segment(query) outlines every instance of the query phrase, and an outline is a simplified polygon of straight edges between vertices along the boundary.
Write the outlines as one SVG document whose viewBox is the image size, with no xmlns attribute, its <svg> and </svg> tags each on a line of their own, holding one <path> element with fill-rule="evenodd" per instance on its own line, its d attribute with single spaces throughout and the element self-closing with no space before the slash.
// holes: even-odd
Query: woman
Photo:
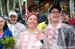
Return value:
<svg viewBox="0 0 75 49">
<path fill-rule="evenodd" d="M 48 18 L 49 22 L 45 30 L 45 32 L 44 36 L 45 34 L 44 38 L 45 36 L 44 41 L 44 48 L 47 49 L 75 49 L 75 33 L 74 29 L 70 26 L 66 24 L 62 23 L 61 15 L 60 11 L 61 13 L 61 9 L 59 5 L 54 5 L 49 9 L 49 13 Z"/>
<path fill-rule="evenodd" d="M 40 49 L 40 48 L 42 44 L 40 41 L 42 39 L 42 35 L 41 30 L 40 32 L 37 28 L 38 20 L 37 15 L 33 14 L 31 14 L 27 19 L 27 28 L 25 32 L 21 33 L 20 40 L 19 39 L 19 44 L 17 45 L 19 45 L 18 49 Z"/>
<path fill-rule="evenodd" d="M 0 17 L 0 40 L 5 38 L 6 37 L 12 37 L 12 34 L 8 28 L 7 24 L 6 23 L 6 22 L 3 17 Z M 3 49 L 3 44 L 0 43 L 0 49 Z"/>
</svg>

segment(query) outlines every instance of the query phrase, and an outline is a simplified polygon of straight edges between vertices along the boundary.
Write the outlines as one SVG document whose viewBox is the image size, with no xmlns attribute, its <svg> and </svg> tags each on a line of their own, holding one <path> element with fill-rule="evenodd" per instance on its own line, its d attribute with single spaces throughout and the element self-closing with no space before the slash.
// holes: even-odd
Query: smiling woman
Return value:
<svg viewBox="0 0 75 49">
<path fill-rule="evenodd" d="M 0 49 L 3 49 L 6 46 L 4 45 L 5 43 L 3 41 L 6 41 L 6 40 L 4 40 L 6 37 L 10 38 L 9 37 L 13 37 L 11 31 L 9 29 L 6 23 L 6 22 L 3 17 L 0 17 Z M 8 49 L 8 47 L 11 47 L 9 46 L 7 47 L 6 49 Z M 2 39 L 2 42 L 1 42 L 1 39 Z M 9 42 L 8 42 L 9 43 Z M 3 44 L 4 43 L 4 44 Z"/>
<path fill-rule="evenodd" d="M 35 14 L 31 14 L 27 19 L 27 28 L 36 28 L 36 27 L 38 23 L 38 16 Z"/>
<path fill-rule="evenodd" d="M 42 39 L 42 32 L 41 31 L 37 29 L 38 20 L 37 15 L 33 14 L 31 14 L 27 19 L 27 27 L 26 31 L 21 33 L 19 42 L 18 43 L 18 49 L 40 49 L 42 45 L 43 44 L 39 41 Z"/>
</svg>

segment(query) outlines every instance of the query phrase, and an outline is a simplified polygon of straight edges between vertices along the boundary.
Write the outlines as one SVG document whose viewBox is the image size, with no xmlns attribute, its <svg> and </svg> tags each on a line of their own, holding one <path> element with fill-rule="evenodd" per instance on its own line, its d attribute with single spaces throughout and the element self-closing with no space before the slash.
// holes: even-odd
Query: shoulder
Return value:
<svg viewBox="0 0 75 49">
<path fill-rule="evenodd" d="M 17 25 L 23 25 L 23 26 L 25 25 L 19 22 L 17 22 Z"/>
<path fill-rule="evenodd" d="M 22 34 L 27 34 L 27 30 L 26 30 L 22 32 L 20 33 Z"/>
<path fill-rule="evenodd" d="M 21 23 L 17 22 L 16 26 L 17 25 L 18 26 L 25 27 L 25 25 Z"/>
<path fill-rule="evenodd" d="M 67 29 L 72 29 L 73 27 L 71 25 L 65 24 L 63 22 L 63 27 Z"/>
<path fill-rule="evenodd" d="M 39 40 L 43 39 L 43 34 L 41 30 L 37 29 L 35 34 L 38 38 Z"/>
<path fill-rule="evenodd" d="M 6 24 L 9 26 L 11 26 L 11 24 L 9 23 Z"/>
<path fill-rule="evenodd" d="M 68 32 L 73 33 L 75 32 L 73 27 L 71 25 L 65 24 L 64 25 L 61 29 L 65 30 L 64 31 L 64 32 Z"/>
<path fill-rule="evenodd" d="M 50 29 L 50 24 L 48 24 L 45 29 L 46 30 Z"/>
<path fill-rule="evenodd" d="M 41 30 L 37 28 L 36 31 L 36 33 L 41 33 L 42 31 Z"/>
<path fill-rule="evenodd" d="M 4 29 L 4 34 L 8 36 L 12 36 L 12 33 L 9 29 L 8 27 L 5 31 Z"/>
<path fill-rule="evenodd" d="M 37 29 L 36 30 L 35 35 L 42 36 L 43 34 L 41 30 Z"/>
<path fill-rule="evenodd" d="M 20 37 L 23 36 L 27 35 L 27 31 L 22 32 L 20 33 Z"/>
</svg>

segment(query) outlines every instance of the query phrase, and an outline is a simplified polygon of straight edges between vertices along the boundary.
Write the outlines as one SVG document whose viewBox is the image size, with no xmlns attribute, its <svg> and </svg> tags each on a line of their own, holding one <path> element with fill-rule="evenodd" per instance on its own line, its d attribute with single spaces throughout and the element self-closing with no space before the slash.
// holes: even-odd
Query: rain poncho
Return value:
<svg viewBox="0 0 75 49">
<path fill-rule="evenodd" d="M 48 24 L 47 28 L 45 30 L 44 37 L 45 35 L 44 39 L 44 43 L 42 49 L 70 49 L 75 48 L 75 33 L 74 29 L 70 26 L 66 24 L 60 23 L 59 22 L 56 28 L 54 28 L 50 25 L 52 24 Z"/>
<path fill-rule="evenodd" d="M 8 23 L 8 26 L 9 28 L 16 40 L 16 43 L 18 41 L 20 33 L 25 31 L 26 29 L 26 27 L 22 24 L 18 22 L 15 24 Z"/>
<path fill-rule="evenodd" d="M 25 32 L 21 33 L 20 38 L 20 40 L 19 40 L 17 45 L 19 46 L 16 48 L 21 49 L 40 49 L 42 45 L 42 43 L 40 42 L 42 35 L 42 33 L 40 31 L 36 30 L 34 31 L 36 32 L 30 33 L 30 32 L 26 30 Z"/>
<path fill-rule="evenodd" d="M 20 35 L 20 33 L 25 31 L 26 29 L 26 27 L 21 23 L 18 22 L 15 24 L 8 23 L 8 26 L 14 37 L 16 42 L 15 47 L 18 46 L 16 45 L 19 39 Z"/>
</svg>

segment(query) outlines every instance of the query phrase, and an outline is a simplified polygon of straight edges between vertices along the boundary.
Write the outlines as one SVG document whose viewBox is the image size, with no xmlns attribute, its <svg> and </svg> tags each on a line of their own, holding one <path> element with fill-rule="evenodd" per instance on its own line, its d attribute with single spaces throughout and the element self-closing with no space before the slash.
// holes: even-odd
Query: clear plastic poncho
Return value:
<svg viewBox="0 0 75 49">
<path fill-rule="evenodd" d="M 50 24 L 50 22 L 45 30 L 44 37 L 44 42 L 43 49 L 70 49 L 75 48 L 75 33 L 74 29 L 70 26 L 66 24 L 60 23 L 58 24 L 57 28 L 52 28 Z"/>
</svg>

